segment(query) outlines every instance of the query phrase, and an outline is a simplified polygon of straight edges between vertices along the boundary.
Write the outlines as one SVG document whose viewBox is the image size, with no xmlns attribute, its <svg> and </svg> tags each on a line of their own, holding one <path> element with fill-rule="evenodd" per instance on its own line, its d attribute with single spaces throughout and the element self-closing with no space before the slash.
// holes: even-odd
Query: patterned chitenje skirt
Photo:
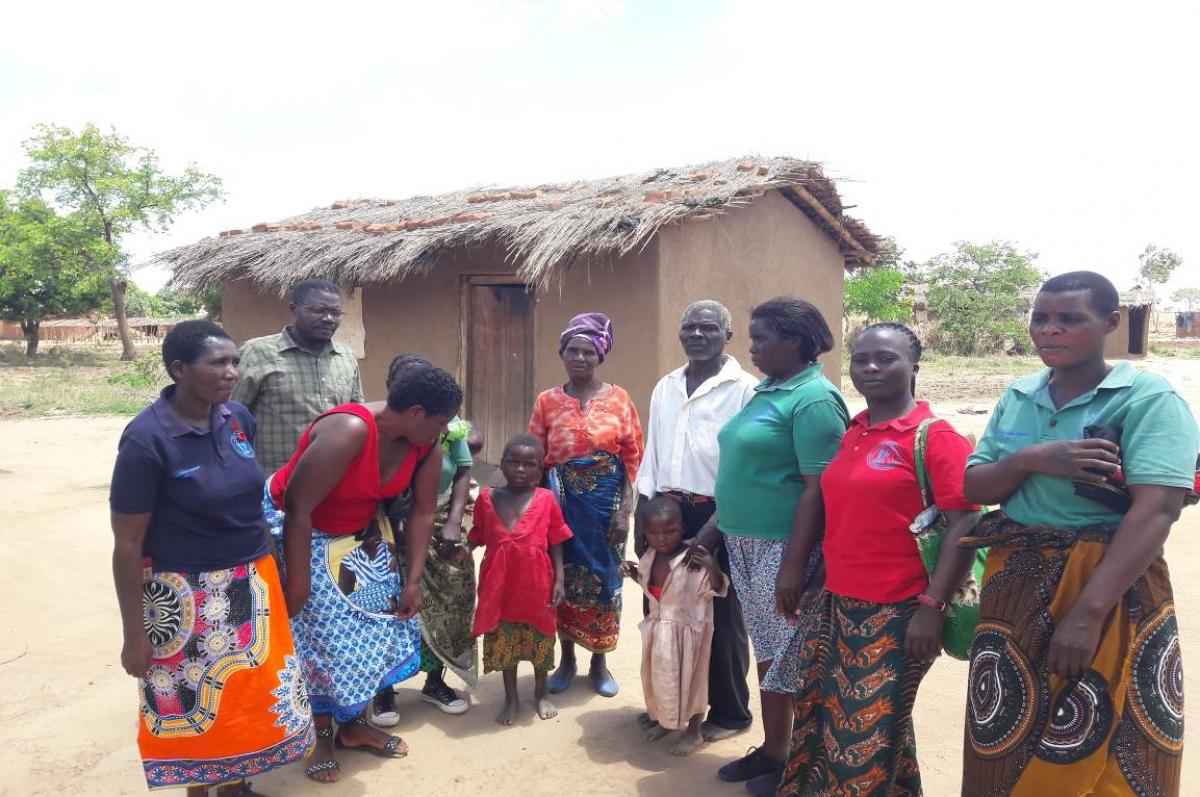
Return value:
<svg viewBox="0 0 1200 797">
<path fill-rule="evenodd" d="M 422 639 L 420 658 L 420 671 L 429 673 L 447 668 L 472 688 L 478 684 L 478 646 L 472 631 L 476 592 L 475 563 L 469 559 L 464 562 L 443 558 L 434 542 L 439 539 L 448 516 L 448 499 L 440 503 L 435 520 L 435 526 L 421 583 L 425 606 L 420 615 Z M 407 568 L 405 550 L 402 545 L 399 550 L 402 568 Z"/>
<path fill-rule="evenodd" d="M 1107 550 L 1112 530 L 1023 526 L 996 513 L 985 518 L 964 544 L 990 547 L 981 599 L 981 617 L 971 651 L 964 764 L 963 793 L 983 797 L 994 795 L 1102 794 L 1165 797 L 1178 794 L 1184 730 L 1183 683 L 1179 638 L 1168 571 L 1162 557 L 1156 559 L 1107 616 L 1092 666 L 1080 679 L 1068 681 L 1046 673 L 1045 661 L 1056 621 L 1069 611 Z"/>
<path fill-rule="evenodd" d="M 565 599 L 558 607 L 558 634 L 565 640 L 573 642 L 593 653 L 606 653 L 616 649 L 622 603 L 622 579 L 618 570 L 624 558 L 624 543 L 614 546 L 609 543 L 609 528 L 614 512 L 618 511 L 622 492 L 626 481 L 626 470 L 620 458 L 608 452 L 597 452 L 553 467 L 546 473 L 546 485 L 558 498 L 566 522 L 574 536 L 563 544 Z"/>
<path fill-rule="evenodd" d="M 544 634 L 528 623 L 512 623 L 502 621 L 496 629 L 484 635 L 483 656 L 485 673 L 500 671 L 514 667 L 521 661 L 531 662 L 536 670 L 551 670 L 554 663 L 555 636 Z"/>
<path fill-rule="evenodd" d="M 146 630 L 153 648 L 149 673 L 140 682 L 141 704 L 138 743 L 149 788 L 207 786 L 263 773 L 305 757 L 315 740 L 308 697 L 288 625 L 284 598 L 274 559 L 269 554 L 253 562 L 223 570 L 189 573 L 145 571 L 143 601 Z"/>
<path fill-rule="evenodd" d="M 917 606 L 915 600 L 886 604 L 859 600 L 826 592 L 820 597 L 800 654 L 801 687 L 797 693 L 790 753 L 778 794 L 811 797 L 830 795 L 869 795 L 881 797 L 915 797 L 922 792 L 911 716 L 917 689 L 930 664 L 909 659 L 903 652 L 906 628 Z"/>
<path fill-rule="evenodd" d="M 344 592 L 339 585 L 342 561 L 362 544 L 352 535 L 332 535 L 315 528 L 312 532 L 310 596 L 300 611 L 290 622 L 313 712 L 317 714 L 331 714 L 337 722 L 346 722 L 361 715 L 377 692 L 418 673 L 421 632 L 417 616 L 403 622 L 390 612 L 362 608 L 367 602 Z M 264 498 L 265 517 L 275 533 L 282 527 L 284 515 L 266 494 Z M 395 538 L 388 520 L 381 515 L 377 519 L 386 545 L 393 546 Z M 393 583 L 396 591 L 400 588 L 398 576 Z M 372 591 L 380 589 L 377 583 L 369 587 Z"/>
</svg>

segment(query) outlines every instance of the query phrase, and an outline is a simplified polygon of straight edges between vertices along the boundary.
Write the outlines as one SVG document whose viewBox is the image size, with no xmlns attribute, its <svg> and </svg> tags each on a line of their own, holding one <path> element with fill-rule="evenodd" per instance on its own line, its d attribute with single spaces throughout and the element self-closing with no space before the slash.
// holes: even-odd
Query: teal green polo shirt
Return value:
<svg viewBox="0 0 1200 797">
<path fill-rule="evenodd" d="M 982 437 L 968 461 L 968 466 L 995 463 L 1030 445 L 1051 441 L 1081 439 L 1085 425 L 1103 424 L 1122 428 L 1121 453 L 1125 481 L 1130 485 L 1152 485 L 1189 488 L 1194 484 L 1200 433 L 1188 405 L 1161 376 L 1140 371 L 1127 361 L 1118 361 L 1098 386 L 1056 410 L 1048 387 L 1051 369 L 1015 381 L 1002 396 Z M 1001 507 L 1008 516 L 1023 524 L 1071 527 L 1118 524 L 1122 516 L 1074 493 L 1071 479 L 1033 473 Z"/>
<path fill-rule="evenodd" d="M 837 388 L 823 376 L 820 365 L 815 363 L 785 383 L 774 384 L 768 379 L 757 385 L 752 400 L 718 432 L 720 455 L 715 493 L 720 528 L 727 534 L 758 539 L 783 540 L 790 538 L 796 506 L 805 489 L 804 476 L 819 476 L 835 455 L 849 423 L 849 412 Z"/>
</svg>

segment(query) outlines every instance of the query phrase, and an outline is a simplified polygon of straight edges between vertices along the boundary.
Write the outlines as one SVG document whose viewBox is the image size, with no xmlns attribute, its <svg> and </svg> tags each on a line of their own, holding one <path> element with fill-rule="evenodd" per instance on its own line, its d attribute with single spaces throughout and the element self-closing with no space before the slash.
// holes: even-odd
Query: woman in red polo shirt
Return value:
<svg viewBox="0 0 1200 797">
<path fill-rule="evenodd" d="M 941 648 L 945 602 L 965 577 L 974 552 L 956 548 L 957 538 L 974 526 L 979 510 L 963 498 L 963 476 L 972 445 L 943 420 L 929 426 L 925 457 L 936 505 L 948 515 L 949 527 L 932 580 L 928 577 L 909 525 L 925 505 L 914 466 L 915 436 L 920 423 L 933 415 L 927 403 L 915 401 L 915 377 L 923 347 L 918 337 L 903 325 L 886 323 L 867 327 L 853 343 L 850 370 L 852 382 L 867 401 L 867 409 L 856 416 L 821 480 L 826 516 L 824 551 L 826 578 L 816 621 L 801 652 L 802 688 L 797 694 L 790 758 L 778 794 L 807 795 L 834 793 L 853 787 L 855 794 L 921 794 L 911 713 L 918 685 Z"/>
</svg>

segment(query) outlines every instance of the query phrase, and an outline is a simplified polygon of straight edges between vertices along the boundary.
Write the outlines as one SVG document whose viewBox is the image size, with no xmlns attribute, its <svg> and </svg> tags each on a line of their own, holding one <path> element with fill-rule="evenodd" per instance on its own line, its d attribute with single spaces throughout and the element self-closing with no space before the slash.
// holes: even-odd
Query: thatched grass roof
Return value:
<svg viewBox="0 0 1200 797">
<path fill-rule="evenodd" d="M 513 189 L 480 189 L 399 200 L 365 199 L 339 201 L 275 223 L 262 223 L 245 230 L 234 230 L 156 255 L 155 260 L 173 268 L 173 285 L 196 291 L 232 278 L 246 276 L 262 287 L 281 291 L 302 278 L 323 277 L 344 285 L 367 284 L 398 280 L 435 267 L 440 257 L 449 251 L 485 244 L 501 247 L 521 279 L 544 288 L 574 264 L 605 256 L 618 256 L 643 247 L 665 224 L 709 217 L 751 202 L 768 190 L 777 189 L 838 242 L 849 266 L 871 265 L 880 243 L 864 224 L 845 215 L 836 188 L 817 163 L 787 158 L 746 158 L 597 180 Z"/>
</svg>

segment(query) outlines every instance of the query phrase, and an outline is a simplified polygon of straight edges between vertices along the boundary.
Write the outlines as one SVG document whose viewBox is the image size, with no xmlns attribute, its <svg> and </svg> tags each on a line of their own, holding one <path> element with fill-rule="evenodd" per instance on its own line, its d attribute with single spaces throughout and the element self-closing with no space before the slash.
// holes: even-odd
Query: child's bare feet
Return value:
<svg viewBox="0 0 1200 797">
<path fill-rule="evenodd" d="M 551 719 L 558 715 L 558 708 L 550 701 L 543 697 L 535 701 L 536 710 L 539 717 L 543 720 Z"/>
<path fill-rule="evenodd" d="M 639 727 L 644 730 L 656 724 L 655 722 L 647 712 L 643 712 L 637 717 L 636 721 Z"/>
<path fill-rule="evenodd" d="M 512 700 L 506 700 L 502 709 L 496 717 L 496 722 L 503 726 L 512 726 L 519 712 L 519 701 L 514 699 Z"/>
<path fill-rule="evenodd" d="M 643 736 L 646 741 L 651 742 L 658 740 L 667 735 L 670 731 L 662 726 L 658 722 L 653 722 L 652 724 L 643 728 Z"/>
<path fill-rule="evenodd" d="M 704 742 L 703 737 L 698 728 L 693 731 L 690 727 L 687 732 L 682 736 L 670 750 L 671 755 L 681 757 L 689 755 L 699 746 Z"/>
</svg>

